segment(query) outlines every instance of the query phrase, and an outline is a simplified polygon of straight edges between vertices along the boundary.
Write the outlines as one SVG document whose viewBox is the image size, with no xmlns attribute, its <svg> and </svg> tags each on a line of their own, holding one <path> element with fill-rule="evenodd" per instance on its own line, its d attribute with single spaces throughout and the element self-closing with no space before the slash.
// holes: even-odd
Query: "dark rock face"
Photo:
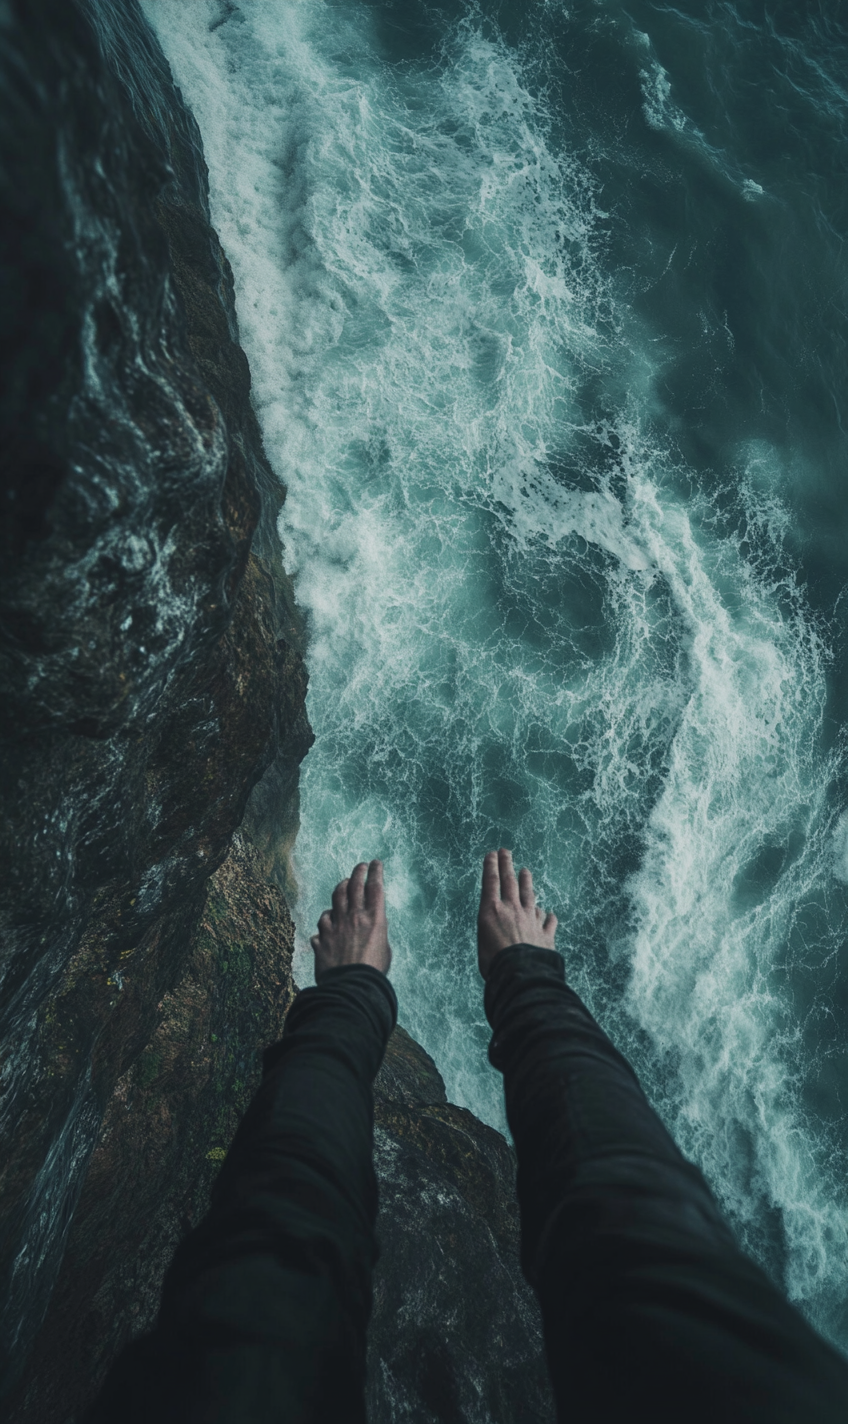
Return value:
<svg viewBox="0 0 848 1424">
<path fill-rule="evenodd" d="M 154 1324 L 163 1276 L 178 1241 L 206 1212 L 213 1183 L 239 1120 L 260 1080 L 260 1048 L 278 1038 L 294 994 L 290 968 L 294 929 L 281 891 L 268 882 L 260 855 L 237 833 L 228 857 L 209 881 L 205 904 L 181 978 L 157 1007 L 157 1025 L 142 1053 L 115 1085 L 87 1173 L 47 1317 L 35 1344 L 33 1367 L 7 1407 L 10 1424 L 61 1424 L 78 1416 L 95 1395 L 112 1359 L 129 1339 Z"/>
<path fill-rule="evenodd" d="M 505 1139 L 465 1110 L 447 1103 L 443 1081 L 429 1056 L 399 1027 L 393 1036 L 375 1086 L 375 1160 L 380 1186 L 379 1235 L 382 1251 L 374 1279 L 374 1313 L 369 1338 L 368 1410 L 371 1424 L 532 1424 L 553 1421 L 554 1410 L 543 1357 L 541 1323 L 536 1303 L 520 1272 L 518 1215 L 514 1192 L 514 1161 Z"/>
<path fill-rule="evenodd" d="M 297 763 L 309 744 L 297 623 L 274 544 L 274 519 L 283 495 L 266 464 L 249 399 L 249 375 L 237 338 L 230 272 L 209 224 L 199 137 L 140 13 L 131 0 L 25 0 L 0 5 L 0 469 L 2 476 L 0 854 L 0 1342 L 5 1378 L 15 1377 L 47 1307 L 105 1108 L 160 1024 L 160 1005 L 181 979 L 203 912 L 209 878 L 226 854 L 253 787 L 272 762 L 276 824 L 290 824 Z"/>
</svg>

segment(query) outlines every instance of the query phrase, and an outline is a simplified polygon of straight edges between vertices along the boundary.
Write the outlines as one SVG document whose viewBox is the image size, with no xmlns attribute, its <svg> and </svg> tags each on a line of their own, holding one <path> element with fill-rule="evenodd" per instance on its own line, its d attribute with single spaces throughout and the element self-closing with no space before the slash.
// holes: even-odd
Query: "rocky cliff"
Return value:
<svg viewBox="0 0 848 1424">
<path fill-rule="evenodd" d="M 275 542 L 274 522 L 283 494 L 267 465 L 249 398 L 249 373 L 238 343 L 230 271 L 209 223 L 200 139 L 136 5 L 30 1 L 0 9 L 2 23 L 0 393 L 3 493 L 0 655 L 2 686 L 2 931 L 0 1253 L 3 1373 L 14 1376 L 45 1314 L 69 1235 L 83 1231 L 89 1194 L 76 1206 L 107 1112 L 131 1069 L 143 1073 L 169 997 L 181 984 L 208 907 L 210 877 L 223 862 L 254 785 L 271 769 L 279 834 L 291 829 L 297 763 L 309 744 L 299 626 Z M 139 1172 L 131 1149 L 122 1169 Z"/>
<path fill-rule="evenodd" d="M 2 479 L 0 835 L 0 1336 L 7 1418 L 49 1424 L 76 1418 L 123 1341 L 153 1320 L 161 1275 L 178 1238 L 203 1212 L 217 1167 L 258 1076 L 260 1049 L 279 1034 L 292 995 L 287 853 L 297 825 L 297 767 L 311 740 L 304 710 L 303 634 L 275 530 L 283 492 L 265 460 L 238 338 L 231 275 L 209 220 L 201 140 L 134 0 L 0 0 L 0 475 Z M 502 1138 L 445 1100 L 443 1084 L 423 1051 L 399 1031 L 378 1084 L 377 1160 L 384 1194 L 369 1393 L 372 1420 L 538 1420 L 548 1409 L 537 1316 L 518 1272 L 511 1155 Z"/>
</svg>

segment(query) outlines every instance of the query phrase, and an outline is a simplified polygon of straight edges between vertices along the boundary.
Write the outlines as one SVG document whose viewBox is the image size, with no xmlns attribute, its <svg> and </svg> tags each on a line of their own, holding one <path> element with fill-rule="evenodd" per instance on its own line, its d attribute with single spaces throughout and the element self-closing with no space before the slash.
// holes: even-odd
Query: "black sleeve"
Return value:
<svg viewBox="0 0 848 1424">
<path fill-rule="evenodd" d="M 166 1277 L 156 1330 L 130 1345 L 115 1363 L 86 1424 L 159 1424 L 179 1420 L 181 1424 L 290 1424 L 364 1424 L 365 1341 L 371 1306 L 371 1274 L 376 1255 L 377 1186 L 372 1161 L 373 1117 L 372 1084 L 396 1019 L 396 998 L 386 976 L 367 966 L 349 966 L 327 972 L 318 986 L 300 992 L 289 1012 L 282 1040 L 265 1053 L 263 1081 L 239 1128 L 214 1189 L 210 1212 L 179 1246 Z"/>
<path fill-rule="evenodd" d="M 493 1030 L 489 1059 L 504 1075 L 507 1115 L 517 1150 L 523 1269 L 541 1300 L 548 1361 L 560 1420 L 575 1424 L 620 1424 L 643 1420 L 662 1424 L 844 1424 L 848 1417 L 848 1363 L 815 1333 L 759 1269 L 738 1250 L 700 1172 L 684 1158 L 644 1096 L 636 1076 L 565 981 L 562 958 L 555 952 L 518 944 L 496 956 L 485 989 L 486 1012 Z"/>
</svg>

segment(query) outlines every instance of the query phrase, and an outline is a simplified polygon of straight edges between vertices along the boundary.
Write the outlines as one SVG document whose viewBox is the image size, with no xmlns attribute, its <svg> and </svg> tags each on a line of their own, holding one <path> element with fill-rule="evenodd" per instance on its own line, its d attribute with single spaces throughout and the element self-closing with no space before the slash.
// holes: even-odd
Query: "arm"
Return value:
<svg viewBox="0 0 848 1424">
<path fill-rule="evenodd" d="M 285 1419 L 364 1424 L 365 1333 L 370 1310 L 377 1191 L 372 1162 L 373 1103 L 371 1086 L 396 1018 L 396 997 L 385 975 L 389 960 L 380 872 L 372 870 L 371 898 L 381 913 L 366 914 L 363 865 L 335 891 L 333 911 L 322 917 L 315 940 L 317 985 L 299 994 L 289 1013 L 281 1041 L 266 1052 L 262 1083 L 239 1129 L 215 1187 L 210 1213 L 179 1247 L 167 1275 L 156 1330 L 129 1347 L 115 1365 L 89 1418 L 90 1423 L 216 1420 L 216 1424 L 258 1424 Z"/>
<path fill-rule="evenodd" d="M 834 1424 L 848 1418 L 848 1366 L 805 1322 L 755 1265 L 738 1250 L 699 1171 L 684 1159 L 644 1096 L 633 1071 L 565 982 L 562 962 L 535 907 L 531 879 L 516 882 L 510 859 L 496 865 L 502 908 L 495 913 L 481 904 L 480 959 L 486 974 L 486 1008 L 493 1031 L 490 1059 L 504 1074 L 507 1114 L 517 1149 L 523 1266 L 541 1301 L 548 1359 L 560 1418 L 574 1424 L 650 1419 L 653 1424 L 743 1424 Z M 501 943 L 511 932 L 522 942 Z"/>
</svg>

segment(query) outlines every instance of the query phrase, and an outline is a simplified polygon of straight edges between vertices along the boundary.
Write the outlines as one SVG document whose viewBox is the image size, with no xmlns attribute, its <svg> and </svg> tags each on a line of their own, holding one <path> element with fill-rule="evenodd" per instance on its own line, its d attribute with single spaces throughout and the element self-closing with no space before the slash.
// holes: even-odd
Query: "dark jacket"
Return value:
<svg viewBox="0 0 848 1424">
<path fill-rule="evenodd" d="M 548 1361 L 561 1424 L 829 1424 L 848 1422 L 848 1364 L 803 1321 L 758 1268 L 739 1252 L 700 1173 L 684 1159 L 645 1098 L 629 1066 L 564 981 L 562 959 L 552 951 L 517 945 L 495 957 L 484 999 L 492 1028 L 491 1061 L 504 1075 L 507 1112 L 517 1151 L 523 1266 L 541 1301 Z M 156 1331 L 129 1346 L 114 1366 L 86 1424 L 364 1424 L 365 1341 L 375 1249 L 376 1185 L 371 1158 L 373 1121 L 371 1086 L 395 1020 L 396 1000 L 385 976 L 362 966 L 335 970 L 294 1001 L 281 1042 L 266 1053 L 264 1078 L 224 1164 L 207 1218 L 181 1244 L 167 1276 Z"/>
</svg>

